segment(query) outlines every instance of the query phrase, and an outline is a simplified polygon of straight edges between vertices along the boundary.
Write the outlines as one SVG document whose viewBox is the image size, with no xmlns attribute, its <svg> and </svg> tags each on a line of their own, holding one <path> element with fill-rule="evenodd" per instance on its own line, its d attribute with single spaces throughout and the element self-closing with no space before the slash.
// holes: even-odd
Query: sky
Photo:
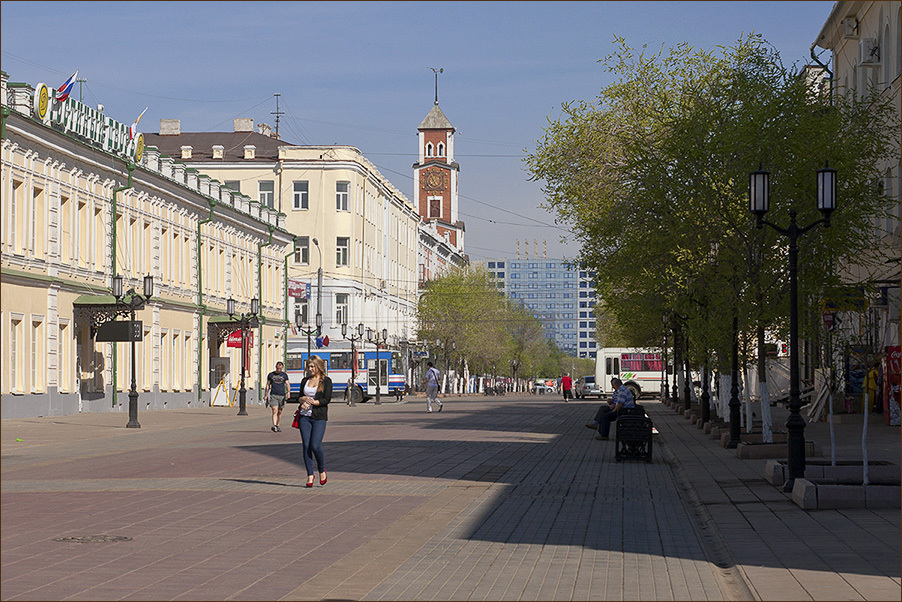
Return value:
<svg viewBox="0 0 902 602">
<path fill-rule="evenodd" d="M 542 182 L 530 181 L 522 157 L 534 150 L 550 120 L 560 117 L 562 103 L 578 100 L 592 101 L 612 79 L 599 61 L 616 50 L 615 36 L 623 37 L 628 46 L 656 51 L 684 43 L 706 51 L 733 44 L 745 34 L 756 32 L 779 51 L 785 65 L 810 63 L 810 48 L 835 3 L 831 2 L 43 2 L 2 1 L 1 67 L 13 82 L 44 83 L 55 89 L 77 69 L 85 82 L 72 93 L 88 105 L 104 104 L 106 114 L 128 125 L 146 108 L 138 131 L 158 132 L 160 118 L 180 118 L 183 132 L 231 131 L 233 118 L 246 117 L 275 126 L 276 92 L 279 97 L 281 139 L 290 144 L 338 144 L 355 146 L 408 198 L 413 199 L 412 165 L 417 159 L 417 126 L 431 109 L 435 94 L 434 69 L 439 69 L 438 94 L 441 109 L 455 128 L 455 158 L 460 165 L 459 213 L 466 226 L 465 250 L 474 262 L 489 257 L 515 257 L 518 241 L 553 257 L 575 258 L 579 251 L 566 224 L 555 224 L 553 215 L 543 208 Z"/>
</svg>

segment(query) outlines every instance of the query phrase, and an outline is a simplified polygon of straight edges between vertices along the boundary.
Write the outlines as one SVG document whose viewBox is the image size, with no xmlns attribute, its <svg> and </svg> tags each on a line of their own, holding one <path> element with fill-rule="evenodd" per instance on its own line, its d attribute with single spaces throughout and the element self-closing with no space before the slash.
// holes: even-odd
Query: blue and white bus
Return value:
<svg viewBox="0 0 902 602">
<path fill-rule="evenodd" d="M 342 399 L 348 402 L 349 386 L 352 375 L 352 361 L 357 361 L 354 382 L 357 387 L 350 390 L 351 402 L 364 402 L 376 395 L 377 383 L 381 384 L 380 395 L 401 395 L 406 389 L 406 380 L 402 360 L 403 352 L 388 350 L 378 350 L 378 373 L 377 369 L 377 352 L 373 345 L 354 349 L 355 360 L 350 349 L 311 349 L 311 355 L 320 357 L 324 360 L 329 376 L 333 383 L 333 400 Z M 304 376 L 304 368 L 307 358 L 306 342 L 296 344 L 290 341 L 285 369 L 289 376 L 292 401 L 296 401 L 300 395 L 300 383 Z"/>
</svg>

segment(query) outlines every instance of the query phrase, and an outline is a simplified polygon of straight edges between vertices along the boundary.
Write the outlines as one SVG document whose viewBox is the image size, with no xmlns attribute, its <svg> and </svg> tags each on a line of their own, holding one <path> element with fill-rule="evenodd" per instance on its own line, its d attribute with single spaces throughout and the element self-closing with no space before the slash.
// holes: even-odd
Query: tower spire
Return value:
<svg viewBox="0 0 902 602">
<path fill-rule="evenodd" d="M 435 69 L 437 68 L 431 68 L 435 75 L 435 97 L 434 104 L 437 105 L 439 104 L 438 99 L 438 74 L 443 72 L 443 68 Z"/>
</svg>

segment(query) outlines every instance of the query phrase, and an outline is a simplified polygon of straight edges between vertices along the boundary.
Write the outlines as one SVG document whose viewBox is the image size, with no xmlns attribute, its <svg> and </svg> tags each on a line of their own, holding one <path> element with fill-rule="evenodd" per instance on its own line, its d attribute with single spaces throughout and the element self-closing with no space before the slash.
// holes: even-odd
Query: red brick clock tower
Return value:
<svg viewBox="0 0 902 602">
<path fill-rule="evenodd" d="M 413 166 L 414 174 L 414 203 L 418 208 L 421 218 L 425 221 L 434 221 L 439 234 L 443 236 L 447 233 L 449 242 L 458 249 L 462 251 L 464 224 L 458 218 L 458 182 L 459 164 L 454 161 L 454 128 L 441 110 L 437 98 L 433 107 L 418 127 L 419 159 Z"/>
</svg>

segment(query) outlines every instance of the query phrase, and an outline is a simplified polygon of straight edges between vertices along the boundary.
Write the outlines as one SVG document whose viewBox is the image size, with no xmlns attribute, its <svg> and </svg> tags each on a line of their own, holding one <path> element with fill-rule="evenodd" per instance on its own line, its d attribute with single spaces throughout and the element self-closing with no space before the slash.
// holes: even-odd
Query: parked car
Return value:
<svg viewBox="0 0 902 602">
<path fill-rule="evenodd" d="M 586 376 L 580 377 L 577 381 L 574 395 L 578 398 L 584 398 L 592 396 L 602 399 L 603 393 L 595 381 L 595 376 L 593 375 Z"/>
<path fill-rule="evenodd" d="M 535 380 L 535 392 L 538 394 L 550 393 L 554 393 L 556 389 L 556 379 L 544 379 L 540 378 Z"/>
</svg>

